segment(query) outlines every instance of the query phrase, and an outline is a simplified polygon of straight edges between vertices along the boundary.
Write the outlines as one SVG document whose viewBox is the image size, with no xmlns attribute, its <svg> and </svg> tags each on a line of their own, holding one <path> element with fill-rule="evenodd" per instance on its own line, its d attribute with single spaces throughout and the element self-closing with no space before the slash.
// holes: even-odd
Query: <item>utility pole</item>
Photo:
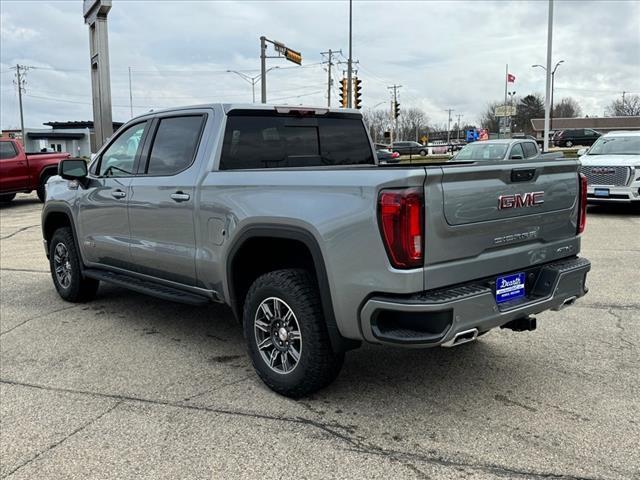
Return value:
<svg viewBox="0 0 640 480">
<path fill-rule="evenodd" d="M 457 140 L 459 143 L 460 139 L 460 124 L 461 118 L 464 116 L 461 114 L 457 114 L 457 120 L 458 118 L 457 125 Z"/>
<path fill-rule="evenodd" d="M 397 107 L 397 90 L 403 86 L 395 84 L 386 88 L 393 90 L 393 98 L 391 108 L 391 125 L 390 138 L 391 144 L 393 144 L 394 134 L 394 130 L 397 129 L 397 118 L 395 114 Z"/>
<path fill-rule="evenodd" d="M 543 152 L 549 152 L 549 138 L 551 111 L 551 73 L 552 51 L 553 14 L 553 0 L 549 0 L 548 13 L 548 32 L 547 51 L 546 74 L 546 84 L 545 107 L 544 132 L 544 141 Z"/>
<path fill-rule="evenodd" d="M 24 71 L 25 75 L 28 67 L 17 64 L 15 68 L 16 70 L 16 83 L 18 90 L 19 108 L 21 128 L 22 145 L 26 150 L 26 142 L 24 124 L 23 108 L 22 97 L 22 91 L 24 87 L 25 81 L 23 74 Z"/>
<path fill-rule="evenodd" d="M 261 47 L 261 56 L 260 54 L 261 62 L 261 103 L 265 104 L 267 100 L 266 79 L 266 39 L 265 35 L 260 37 Z"/>
<path fill-rule="evenodd" d="M 622 94 L 622 106 L 621 111 L 622 109 L 622 113 L 624 116 L 625 100 L 626 91 L 623 91 Z"/>
<path fill-rule="evenodd" d="M 447 111 L 448 113 L 448 118 L 447 137 L 447 145 L 451 144 L 450 143 L 450 131 L 451 117 L 451 113 L 455 110 L 453 109 L 448 109 L 444 111 Z"/>
<path fill-rule="evenodd" d="M 347 104 L 348 108 L 352 108 L 352 51 L 352 0 L 349 0 L 349 52 L 347 70 Z"/>
<path fill-rule="evenodd" d="M 132 86 L 131 71 L 131 67 L 128 67 L 129 90 L 130 104 L 130 113 L 131 119 L 133 116 L 132 95 Z"/>
<path fill-rule="evenodd" d="M 333 53 L 342 53 L 342 50 L 336 51 L 330 49 L 326 52 L 321 52 L 321 55 L 328 55 L 327 66 L 328 75 L 327 96 L 327 106 L 330 107 L 331 105 L 331 98 L 332 76 L 332 65 L 333 67 L 332 58 Z"/>
</svg>

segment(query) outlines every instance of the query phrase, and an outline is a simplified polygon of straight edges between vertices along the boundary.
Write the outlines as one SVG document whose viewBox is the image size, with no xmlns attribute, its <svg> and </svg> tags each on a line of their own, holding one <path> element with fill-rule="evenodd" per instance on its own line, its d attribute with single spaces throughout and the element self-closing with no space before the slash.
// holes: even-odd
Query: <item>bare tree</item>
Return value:
<svg viewBox="0 0 640 480">
<path fill-rule="evenodd" d="M 401 113 L 397 123 L 397 131 L 396 136 L 398 140 L 410 140 L 419 141 L 420 137 L 428 132 L 428 118 L 424 111 L 418 108 L 411 107 Z"/>
<path fill-rule="evenodd" d="M 615 100 L 608 106 L 606 111 L 609 116 L 640 116 L 640 95 L 626 95 L 624 98 L 624 103 L 622 98 Z"/>
<path fill-rule="evenodd" d="M 580 106 L 576 100 L 570 97 L 566 97 L 554 106 L 552 114 L 553 118 L 570 118 L 579 117 L 583 114 Z"/>
<path fill-rule="evenodd" d="M 363 116 L 365 123 L 369 129 L 370 134 L 374 142 L 384 142 L 384 132 L 389 131 L 391 127 L 390 115 L 388 111 L 381 110 L 363 109 Z"/>
<path fill-rule="evenodd" d="M 481 126 L 491 132 L 499 132 L 499 118 L 495 114 L 495 108 L 503 104 L 503 102 L 497 101 L 488 104 L 480 119 Z"/>
</svg>

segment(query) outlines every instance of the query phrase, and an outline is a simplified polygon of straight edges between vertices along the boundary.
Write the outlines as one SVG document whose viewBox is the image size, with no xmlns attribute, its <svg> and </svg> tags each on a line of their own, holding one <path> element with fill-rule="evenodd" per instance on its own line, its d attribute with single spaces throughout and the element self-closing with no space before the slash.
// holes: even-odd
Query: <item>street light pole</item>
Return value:
<svg viewBox="0 0 640 480">
<path fill-rule="evenodd" d="M 349 53 L 347 69 L 347 107 L 352 109 L 352 0 L 349 0 Z"/>
<path fill-rule="evenodd" d="M 261 79 L 263 75 L 262 73 L 256 76 L 252 77 L 243 73 L 239 71 L 233 70 L 227 70 L 228 73 L 234 73 L 241 77 L 242 79 L 246 81 L 252 85 L 252 89 L 253 103 L 255 103 L 255 86 L 257 82 Z M 279 66 L 275 66 L 270 68 L 265 71 L 265 74 L 271 70 L 280 68 Z"/>
<path fill-rule="evenodd" d="M 551 69 L 553 22 L 553 7 L 554 5 L 553 0 L 549 0 L 548 13 L 548 28 L 547 51 L 546 74 L 545 110 L 544 129 L 544 145 L 543 149 L 545 152 L 549 151 L 549 133 L 550 129 L 551 101 Z"/>
<path fill-rule="evenodd" d="M 261 47 L 261 56 L 260 54 L 261 62 L 261 103 L 265 104 L 267 100 L 266 87 L 266 37 L 262 36 L 260 37 Z"/>
<path fill-rule="evenodd" d="M 551 90 L 550 111 L 549 126 L 549 130 L 552 130 L 553 111 L 554 101 L 554 89 L 555 75 L 557 68 L 565 61 L 560 59 L 555 65 L 551 73 Z M 538 67 L 543 69 L 543 70 L 547 71 L 547 68 L 542 65 L 536 64 L 531 66 L 533 68 Z"/>
</svg>

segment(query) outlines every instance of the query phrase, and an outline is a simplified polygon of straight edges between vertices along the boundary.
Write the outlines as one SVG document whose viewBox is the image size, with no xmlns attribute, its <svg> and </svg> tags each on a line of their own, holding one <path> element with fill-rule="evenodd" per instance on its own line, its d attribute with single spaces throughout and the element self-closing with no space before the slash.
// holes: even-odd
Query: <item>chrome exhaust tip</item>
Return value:
<svg viewBox="0 0 640 480">
<path fill-rule="evenodd" d="M 450 340 L 440 345 L 447 348 L 456 346 L 473 341 L 477 338 L 479 333 L 477 328 L 467 330 L 456 333 L 454 337 Z"/>
</svg>

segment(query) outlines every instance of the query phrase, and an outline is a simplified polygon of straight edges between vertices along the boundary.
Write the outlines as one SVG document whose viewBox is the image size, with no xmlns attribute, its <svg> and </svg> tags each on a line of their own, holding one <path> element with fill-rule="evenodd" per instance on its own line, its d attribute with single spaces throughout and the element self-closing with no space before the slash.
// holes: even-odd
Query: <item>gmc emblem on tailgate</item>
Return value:
<svg viewBox="0 0 640 480">
<path fill-rule="evenodd" d="M 499 196 L 499 203 L 498 210 L 506 209 L 529 207 L 540 205 L 544 203 L 544 194 L 543 190 L 538 192 L 528 192 L 523 194 L 503 195 Z"/>
</svg>

